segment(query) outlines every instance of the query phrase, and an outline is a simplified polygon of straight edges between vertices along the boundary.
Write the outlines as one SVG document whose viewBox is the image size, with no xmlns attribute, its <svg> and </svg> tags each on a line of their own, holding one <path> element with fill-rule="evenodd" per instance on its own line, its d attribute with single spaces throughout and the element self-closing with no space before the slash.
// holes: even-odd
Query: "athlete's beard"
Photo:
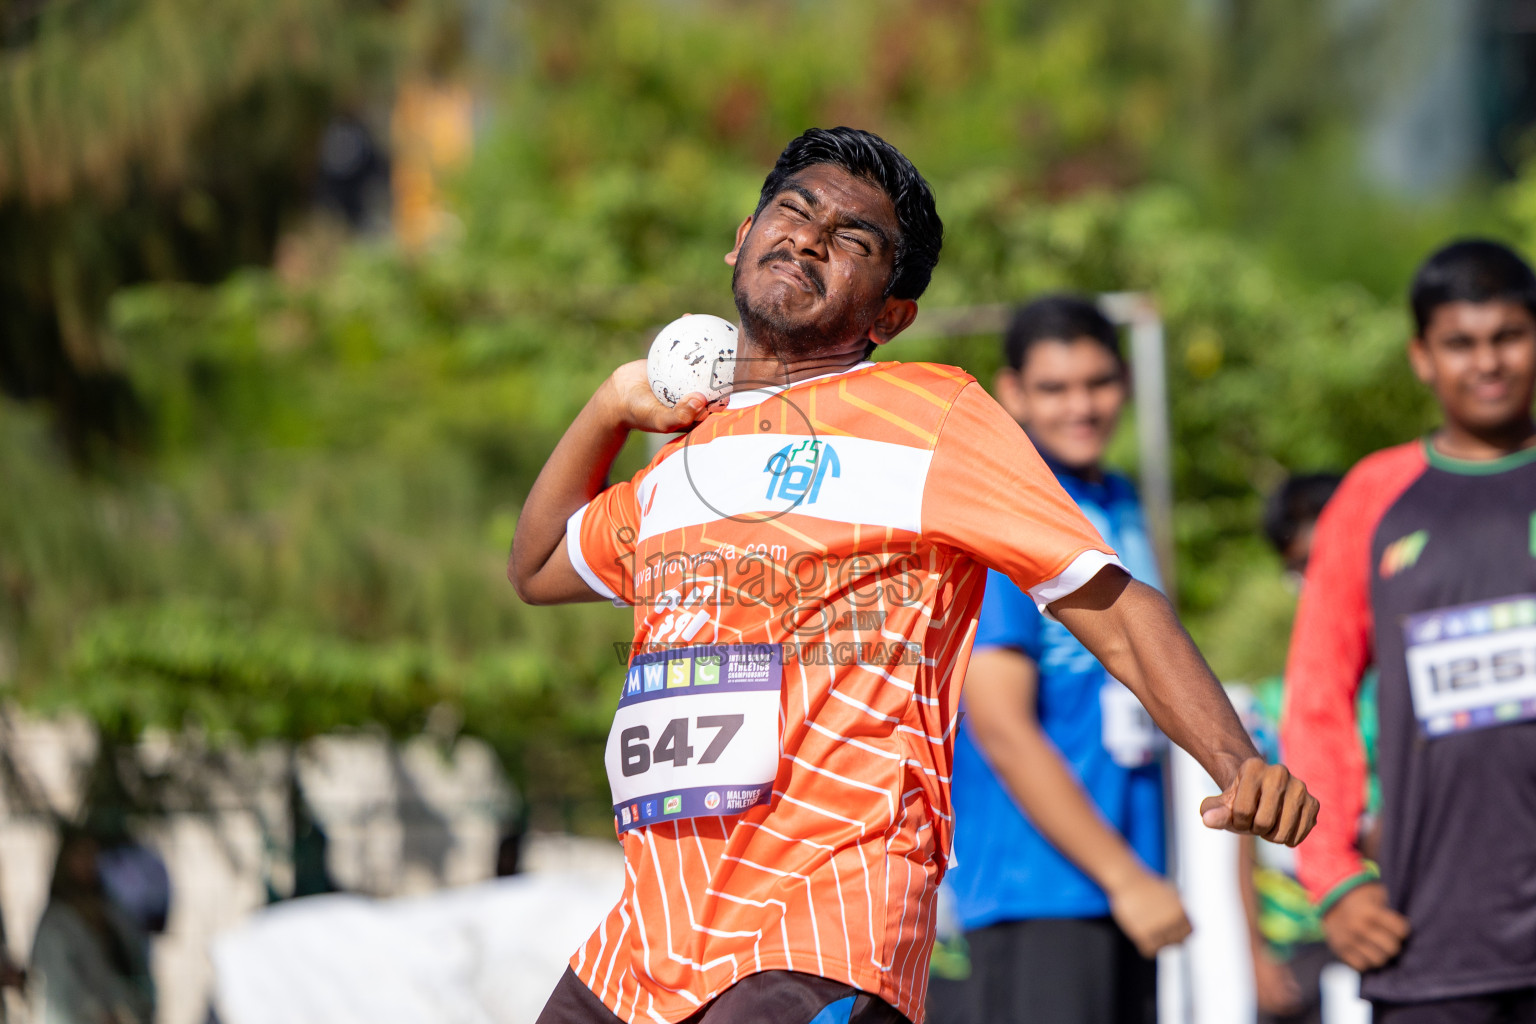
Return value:
<svg viewBox="0 0 1536 1024">
<path fill-rule="evenodd" d="M 742 331 L 781 363 L 803 360 L 817 355 L 841 338 L 862 336 L 868 329 L 867 317 L 851 306 L 835 310 L 831 320 L 796 322 L 779 305 L 751 302 L 740 282 L 741 262 L 737 262 L 732 275 L 733 296 L 740 318 Z M 810 282 L 820 298 L 826 298 L 825 286 L 816 267 L 797 261 L 784 252 L 771 252 L 753 261 L 760 268 L 779 261 L 794 262 Z"/>
</svg>

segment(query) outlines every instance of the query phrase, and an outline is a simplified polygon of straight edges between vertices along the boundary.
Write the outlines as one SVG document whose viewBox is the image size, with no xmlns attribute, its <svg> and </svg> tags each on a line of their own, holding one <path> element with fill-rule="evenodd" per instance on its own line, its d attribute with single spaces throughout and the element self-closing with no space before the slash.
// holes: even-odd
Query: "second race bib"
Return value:
<svg viewBox="0 0 1536 1024">
<path fill-rule="evenodd" d="M 1431 737 L 1512 722 L 1536 719 L 1536 595 L 1519 595 L 1487 602 L 1434 610 L 1409 616 L 1404 623 L 1406 661 L 1414 711 L 1424 734 Z"/>
<path fill-rule="evenodd" d="M 782 665 L 779 645 L 706 645 L 634 656 L 607 742 L 605 761 L 619 831 L 669 820 L 738 814 L 770 799 L 779 759 L 779 711 Z"/>
<path fill-rule="evenodd" d="M 1115 763 L 1124 768 L 1136 768 L 1150 764 L 1160 751 L 1164 739 L 1148 712 L 1136 697 L 1123 683 L 1108 674 L 1100 690 L 1102 725 L 1101 742 Z"/>
</svg>

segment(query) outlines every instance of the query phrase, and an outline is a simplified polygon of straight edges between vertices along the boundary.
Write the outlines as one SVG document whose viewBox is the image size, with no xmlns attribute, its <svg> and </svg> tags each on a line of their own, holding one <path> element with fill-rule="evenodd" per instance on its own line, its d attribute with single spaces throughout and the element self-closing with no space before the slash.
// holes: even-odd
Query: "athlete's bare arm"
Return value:
<svg viewBox="0 0 1536 1024">
<path fill-rule="evenodd" d="M 649 387 L 645 359 L 621 365 L 603 382 L 563 436 L 539 474 L 518 517 L 508 564 L 508 576 L 521 599 L 530 604 L 555 604 L 599 599 L 572 566 L 565 543 L 567 519 L 603 489 L 613 462 L 632 429 L 668 434 L 689 427 L 705 413 L 705 396 L 693 393 L 670 409 L 657 400 Z"/>
<path fill-rule="evenodd" d="M 975 653 L 967 670 L 963 694 L 971 734 L 1004 785 L 1043 836 L 1102 889 L 1109 898 L 1112 916 L 1145 957 L 1163 947 L 1183 940 L 1191 930 L 1176 890 L 1142 863 L 1121 835 L 1105 821 L 1042 728 L 1036 715 L 1038 666 L 1022 652 L 1006 648 L 987 648 Z"/>
<path fill-rule="evenodd" d="M 1220 796 L 1208 798 L 1200 807 L 1207 826 L 1256 836 L 1294 847 L 1303 840 L 1317 820 L 1318 802 L 1283 765 L 1267 765 L 1257 752 L 1220 685 L 1162 594 L 1115 567 L 1107 567 L 1080 589 L 1050 605 L 1050 612 L 1088 648 L 1108 671 L 1133 691 L 1169 738 L 1191 754 L 1223 789 Z"/>
</svg>

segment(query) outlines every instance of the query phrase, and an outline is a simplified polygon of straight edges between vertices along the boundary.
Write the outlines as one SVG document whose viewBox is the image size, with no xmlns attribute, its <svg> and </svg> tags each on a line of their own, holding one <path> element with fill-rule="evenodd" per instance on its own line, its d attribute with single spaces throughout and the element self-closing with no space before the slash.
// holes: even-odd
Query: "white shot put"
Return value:
<svg viewBox="0 0 1536 1024">
<path fill-rule="evenodd" d="M 689 394 L 698 392 L 713 402 L 730 393 L 733 383 L 738 334 L 737 326 L 724 319 L 708 314 L 687 315 L 670 323 L 659 332 L 650 347 L 647 362 L 648 377 L 652 391 L 660 402 L 671 408 Z"/>
</svg>

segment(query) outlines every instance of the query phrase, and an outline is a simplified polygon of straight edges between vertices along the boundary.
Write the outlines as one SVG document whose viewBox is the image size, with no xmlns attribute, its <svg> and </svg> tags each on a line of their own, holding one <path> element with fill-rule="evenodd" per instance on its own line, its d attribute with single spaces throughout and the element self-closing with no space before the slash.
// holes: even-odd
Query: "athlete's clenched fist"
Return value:
<svg viewBox="0 0 1536 1024">
<path fill-rule="evenodd" d="M 1269 841 L 1295 847 L 1307 836 L 1315 824 L 1319 808 L 1318 800 L 1308 793 L 1305 783 L 1291 775 L 1283 765 L 1266 763 L 1263 759 L 1255 757 L 1242 762 L 1234 779 L 1220 795 L 1208 798 L 1201 805 L 1202 819 L 1207 827 L 1254 835 Z"/>
</svg>

